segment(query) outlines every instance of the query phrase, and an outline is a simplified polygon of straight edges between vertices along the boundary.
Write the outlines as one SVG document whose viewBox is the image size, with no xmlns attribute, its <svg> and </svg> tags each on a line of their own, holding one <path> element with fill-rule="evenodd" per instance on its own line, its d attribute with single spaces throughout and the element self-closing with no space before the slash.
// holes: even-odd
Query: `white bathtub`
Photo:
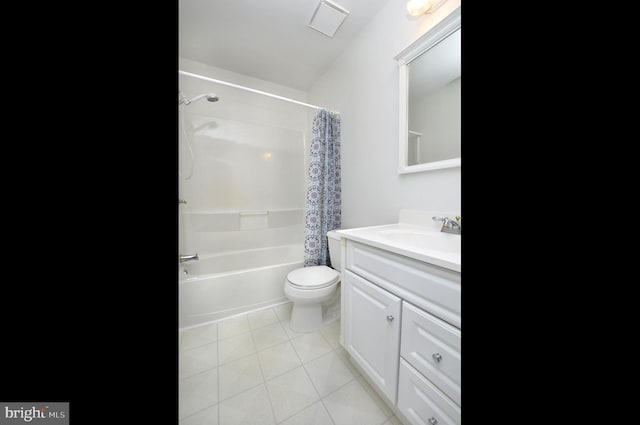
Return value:
<svg viewBox="0 0 640 425">
<path fill-rule="evenodd" d="M 220 319 L 266 306 L 279 303 L 287 300 L 283 290 L 287 274 L 294 269 L 303 267 L 304 244 L 288 245 L 215 254 L 199 255 L 199 260 L 186 262 L 181 265 L 179 286 L 180 308 L 180 327 L 186 327 Z"/>
</svg>

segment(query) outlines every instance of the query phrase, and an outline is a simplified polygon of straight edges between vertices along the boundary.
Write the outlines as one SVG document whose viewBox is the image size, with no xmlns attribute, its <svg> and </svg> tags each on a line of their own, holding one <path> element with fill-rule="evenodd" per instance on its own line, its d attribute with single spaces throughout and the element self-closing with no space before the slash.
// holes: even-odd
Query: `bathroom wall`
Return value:
<svg viewBox="0 0 640 425">
<path fill-rule="evenodd" d="M 405 1 L 391 0 L 380 11 L 328 70 L 312 87 L 309 94 L 309 103 L 323 105 L 340 113 L 342 117 L 342 228 L 397 222 L 399 209 L 417 209 L 461 212 L 461 169 L 457 168 L 401 175 L 397 174 L 398 154 L 398 66 L 393 57 L 461 4 L 460 0 L 449 0 L 432 14 L 412 17 L 407 14 Z"/>
<path fill-rule="evenodd" d="M 188 202 L 180 207 L 180 250 L 187 253 L 195 252 L 201 254 L 301 243 L 304 237 L 304 209 L 306 193 L 306 170 L 307 142 L 309 137 L 308 108 L 239 89 L 180 75 L 179 87 L 188 98 L 202 93 L 215 92 L 221 100 L 212 103 L 202 99 L 180 109 L 194 154 L 192 163 L 186 143 L 182 142 L 179 150 L 180 196 Z M 308 95 L 304 92 L 182 58 L 178 64 L 181 70 L 304 101 Z M 185 136 L 180 133 L 180 141 Z"/>
</svg>

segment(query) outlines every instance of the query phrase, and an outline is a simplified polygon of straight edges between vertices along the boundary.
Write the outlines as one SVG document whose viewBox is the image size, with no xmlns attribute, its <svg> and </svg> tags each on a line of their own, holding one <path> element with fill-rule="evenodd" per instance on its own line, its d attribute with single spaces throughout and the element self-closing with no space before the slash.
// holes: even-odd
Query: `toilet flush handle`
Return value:
<svg viewBox="0 0 640 425">
<path fill-rule="evenodd" d="M 389 322 L 393 321 L 394 320 L 394 316 L 390 315 L 387 315 L 386 317 Z"/>
</svg>

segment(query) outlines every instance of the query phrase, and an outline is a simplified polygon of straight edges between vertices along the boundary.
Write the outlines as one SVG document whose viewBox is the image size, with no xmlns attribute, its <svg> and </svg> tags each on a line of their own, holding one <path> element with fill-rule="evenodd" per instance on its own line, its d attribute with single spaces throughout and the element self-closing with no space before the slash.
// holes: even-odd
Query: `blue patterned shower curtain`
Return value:
<svg viewBox="0 0 640 425">
<path fill-rule="evenodd" d="M 313 121 L 308 178 L 308 185 L 306 205 L 304 266 L 323 265 L 330 265 L 327 236 L 327 232 L 340 227 L 341 223 L 341 186 L 340 151 L 340 115 L 325 109 L 318 109 Z"/>
</svg>

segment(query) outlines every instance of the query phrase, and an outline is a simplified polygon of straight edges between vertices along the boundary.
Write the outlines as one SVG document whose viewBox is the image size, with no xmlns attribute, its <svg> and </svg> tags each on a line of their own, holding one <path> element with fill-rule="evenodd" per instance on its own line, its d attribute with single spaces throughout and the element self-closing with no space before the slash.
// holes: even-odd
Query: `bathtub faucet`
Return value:
<svg viewBox="0 0 640 425">
<path fill-rule="evenodd" d="M 199 260 L 197 252 L 196 254 L 186 255 L 179 255 L 179 262 L 181 263 L 189 261 L 198 260 Z"/>
</svg>

